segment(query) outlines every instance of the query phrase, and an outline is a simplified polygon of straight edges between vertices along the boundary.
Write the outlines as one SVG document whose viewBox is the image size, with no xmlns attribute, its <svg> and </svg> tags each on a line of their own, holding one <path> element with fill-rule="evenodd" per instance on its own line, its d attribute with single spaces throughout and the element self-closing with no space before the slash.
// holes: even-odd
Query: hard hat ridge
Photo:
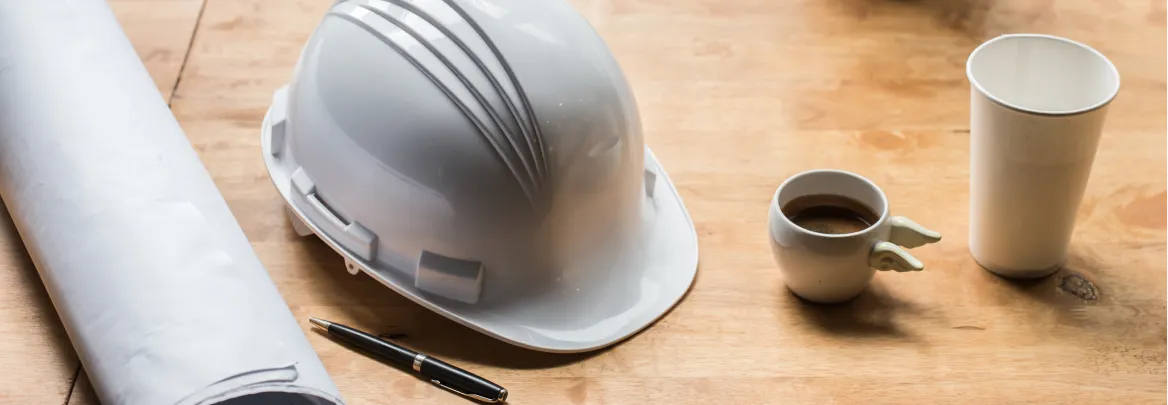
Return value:
<svg viewBox="0 0 1168 405">
<path fill-rule="evenodd" d="M 511 113 L 520 125 L 520 130 L 527 139 L 530 150 L 532 150 L 539 176 L 547 177 L 549 169 L 546 159 L 546 152 L 543 145 L 542 131 L 539 125 L 534 111 L 521 83 L 517 78 L 513 70 L 493 40 L 467 12 L 453 0 L 441 0 L 474 30 L 480 40 L 484 42 L 497 62 L 501 65 L 506 74 L 507 78 L 517 94 L 519 103 L 523 108 L 522 112 L 528 118 L 522 121 L 509 97 L 504 99 Z M 474 54 L 467 45 L 442 24 L 435 21 L 427 13 L 414 12 L 436 27 L 468 54 Z M 505 93 L 495 75 L 490 74 L 488 69 L 480 58 L 472 58 L 478 68 L 485 73 L 499 93 Z M 408 6 L 407 2 L 400 0 L 388 0 L 404 7 Z"/>
<path fill-rule="evenodd" d="M 545 184 L 549 175 L 542 133 L 529 102 L 516 75 L 491 39 L 465 10 L 451 0 L 424 2 L 430 9 L 426 10 L 409 0 L 351 0 L 346 2 L 379 17 L 409 35 L 408 39 L 389 36 L 371 26 L 368 22 L 335 8 L 332 13 L 357 25 L 372 34 L 407 60 L 440 90 L 463 114 L 494 149 L 498 157 L 509 169 L 536 211 L 546 212 L 548 190 Z M 467 39 L 481 41 L 490 51 L 490 55 L 477 55 L 465 40 L 441 23 L 434 14 L 441 14 L 445 17 L 455 16 L 474 30 L 477 38 Z M 435 57 L 441 64 L 427 64 L 411 53 L 410 41 L 419 44 Z M 505 73 L 506 77 L 501 79 L 486 66 L 491 58 Z M 457 81 L 445 81 L 434 73 L 433 69 L 446 69 Z M 462 98 L 455 94 L 454 86 L 460 86 L 471 94 L 471 99 Z M 464 58 L 474 63 L 472 68 L 453 62 L 451 58 Z M 426 25 L 406 23 L 403 19 L 413 17 L 421 19 Z M 436 42 L 446 39 L 457 47 L 439 47 Z M 472 75 L 479 75 L 487 80 L 476 85 L 472 80 Z M 499 102 L 493 104 L 488 98 L 493 92 Z M 433 6 L 442 4 L 450 10 L 439 10 Z M 509 94 L 504 84 L 513 89 L 513 94 Z M 419 32 L 421 28 L 430 32 Z"/>
</svg>

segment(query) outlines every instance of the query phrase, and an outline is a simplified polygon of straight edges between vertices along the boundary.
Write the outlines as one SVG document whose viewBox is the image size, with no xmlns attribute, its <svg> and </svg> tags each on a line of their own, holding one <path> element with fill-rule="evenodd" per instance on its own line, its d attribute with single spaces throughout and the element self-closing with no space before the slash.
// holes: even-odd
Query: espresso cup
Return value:
<svg viewBox="0 0 1168 405">
<path fill-rule="evenodd" d="M 941 240 L 940 233 L 929 230 L 904 217 L 890 216 L 887 199 L 883 191 L 871 181 L 854 173 L 837 170 L 813 170 L 794 175 L 783 182 L 774 193 L 769 210 L 769 234 L 772 253 L 787 287 L 798 296 L 811 302 L 834 303 L 850 300 L 860 294 L 867 286 L 877 270 L 904 272 L 923 270 L 924 265 L 905 250 Z M 802 219 L 801 213 L 817 210 L 816 215 L 827 220 Z M 858 214 L 856 218 L 846 218 L 850 213 Z M 841 223 L 832 229 L 832 220 Z"/>
</svg>

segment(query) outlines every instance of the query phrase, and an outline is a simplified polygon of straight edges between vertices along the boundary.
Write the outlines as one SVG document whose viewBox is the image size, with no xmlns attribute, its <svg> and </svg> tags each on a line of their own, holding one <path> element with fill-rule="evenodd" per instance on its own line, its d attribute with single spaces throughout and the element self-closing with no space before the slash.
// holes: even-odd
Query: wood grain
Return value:
<svg viewBox="0 0 1168 405">
<path fill-rule="evenodd" d="M 69 396 L 79 372 L 79 362 L 41 281 L 23 246 L 5 207 L 0 206 L 0 287 L 0 317 L 6 326 L 0 329 L 0 404 L 63 404 Z M 169 99 L 191 38 L 202 0 L 108 0 L 112 9 L 165 99 Z"/>
<path fill-rule="evenodd" d="M 199 17 L 204 0 L 106 0 L 114 11 L 125 32 L 156 84 L 164 99 L 170 100 L 194 32 L 195 25 Z"/>
<path fill-rule="evenodd" d="M 510 347 L 433 314 L 363 276 L 348 276 L 339 258 L 317 240 L 296 238 L 260 161 L 259 127 L 273 90 L 287 82 L 302 46 L 331 2 L 320 0 L 208 0 L 172 108 L 296 317 L 320 316 L 374 331 L 408 333 L 402 342 L 494 379 L 511 390 L 513 404 L 756 403 L 1165 403 L 1167 165 L 1165 2 L 933 0 L 740 0 L 573 0 L 613 49 L 637 95 L 647 140 L 676 183 L 697 226 L 702 257 L 696 285 L 678 307 L 651 328 L 610 349 L 583 355 L 547 355 Z M 1040 32 L 1070 37 L 1095 47 L 1115 61 L 1124 85 L 1112 108 L 1065 271 L 1036 282 L 1008 282 L 979 269 L 967 254 L 968 178 L 968 89 L 963 70 L 965 57 L 981 41 L 1008 32 Z M 874 179 L 888 193 L 893 210 L 945 234 L 942 243 L 913 250 L 929 269 L 919 274 L 879 274 L 870 290 L 851 303 L 834 306 L 808 305 L 787 293 L 772 261 L 764 232 L 769 195 L 784 178 L 802 170 L 828 167 L 852 170 Z M 462 404 L 464 400 L 329 341 L 303 327 L 349 404 Z M 56 320 L 46 300 L 24 299 L 0 308 L 27 312 L 29 326 Z M 65 382 L 71 371 L 67 363 L 43 373 Z M 26 345 L 52 346 L 54 333 L 46 332 Z"/>
<path fill-rule="evenodd" d="M 63 403 L 69 391 L 79 366 L 79 362 L 51 302 L 10 218 L 6 207 L 0 207 L 0 287 L 0 313 L 7 326 L 0 329 L 0 369 L 4 376 L 0 381 L 0 404 Z"/>
</svg>

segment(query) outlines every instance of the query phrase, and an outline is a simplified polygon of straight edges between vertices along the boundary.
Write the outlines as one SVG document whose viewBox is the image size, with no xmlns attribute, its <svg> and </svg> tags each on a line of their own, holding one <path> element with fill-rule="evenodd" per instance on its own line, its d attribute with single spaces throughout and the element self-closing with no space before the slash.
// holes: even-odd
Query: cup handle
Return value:
<svg viewBox="0 0 1168 405">
<path fill-rule="evenodd" d="M 874 245 L 869 256 L 869 265 L 873 268 L 883 271 L 895 271 L 899 272 L 920 271 L 924 269 L 923 264 L 917 259 L 910 254 L 903 248 L 893 243 L 884 241 L 880 241 Z"/>
<path fill-rule="evenodd" d="M 937 232 L 928 229 L 905 217 L 899 216 L 891 216 L 887 221 L 890 227 L 890 232 L 889 241 L 897 245 L 907 248 L 913 248 L 928 244 L 937 242 L 941 240 L 941 235 Z"/>
</svg>

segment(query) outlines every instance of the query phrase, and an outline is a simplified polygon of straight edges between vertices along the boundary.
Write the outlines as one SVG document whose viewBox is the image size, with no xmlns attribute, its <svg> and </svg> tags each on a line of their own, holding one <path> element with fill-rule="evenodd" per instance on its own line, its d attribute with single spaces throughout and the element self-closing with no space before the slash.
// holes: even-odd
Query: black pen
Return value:
<svg viewBox="0 0 1168 405">
<path fill-rule="evenodd" d="M 359 330 L 343 325 L 315 318 L 310 318 L 310 323 L 326 332 L 330 335 L 351 344 L 380 358 L 411 369 L 430 380 L 434 384 L 463 396 L 489 403 L 498 403 L 506 401 L 508 393 L 503 387 L 471 373 L 424 354 L 415 352 Z"/>
</svg>

